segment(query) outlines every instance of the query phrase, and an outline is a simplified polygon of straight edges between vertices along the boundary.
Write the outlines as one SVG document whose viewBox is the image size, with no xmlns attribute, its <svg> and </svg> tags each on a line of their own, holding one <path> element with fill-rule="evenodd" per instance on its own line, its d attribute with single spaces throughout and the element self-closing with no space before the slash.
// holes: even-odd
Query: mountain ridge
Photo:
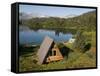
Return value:
<svg viewBox="0 0 100 76">
<path fill-rule="evenodd" d="M 66 18 L 52 17 L 45 17 L 37 18 L 39 17 L 24 20 L 22 20 L 19 22 L 23 25 L 26 25 L 32 28 L 38 27 L 39 28 L 45 28 L 54 27 L 52 28 L 61 27 L 65 27 L 63 28 L 70 27 L 76 27 L 76 28 L 80 27 L 80 28 L 84 27 L 84 29 L 96 29 L 96 11 L 91 11 L 89 12 L 88 12 L 78 16 Z"/>
</svg>

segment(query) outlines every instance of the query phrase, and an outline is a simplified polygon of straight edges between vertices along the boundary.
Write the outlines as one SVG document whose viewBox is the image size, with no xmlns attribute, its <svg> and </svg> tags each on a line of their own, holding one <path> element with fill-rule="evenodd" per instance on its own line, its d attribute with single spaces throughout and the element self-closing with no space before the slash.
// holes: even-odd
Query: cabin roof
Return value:
<svg viewBox="0 0 100 76">
<path fill-rule="evenodd" d="M 47 36 L 46 36 L 43 41 L 40 47 L 40 49 L 39 49 L 37 54 L 39 59 L 39 63 L 42 64 L 48 52 L 51 47 L 51 46 L 53 43 L 53 39 Z"/>
</svg>

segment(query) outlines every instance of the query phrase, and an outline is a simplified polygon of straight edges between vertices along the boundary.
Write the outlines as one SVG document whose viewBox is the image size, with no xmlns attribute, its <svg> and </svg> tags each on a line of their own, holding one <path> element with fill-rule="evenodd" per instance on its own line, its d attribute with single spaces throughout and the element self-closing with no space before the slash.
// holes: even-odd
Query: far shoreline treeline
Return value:
<svg viewBox="0 0 100 76">
<path fill-rule="evenodd" d="M 33 29 L 37 28 L 38 29 L 42 28 L 47 29 L 64 28 L 67 29 L 75 29 L 79 30 L 82 29 L 86 31 L 95 31 L 96 27 L 96 11 L 90 11 L 92 12 L 85 13 L 79 16 L 73 17 L 74 18 L 69 18 L 65 19 L 65 18 L 52 17 L 44 18 L 46 17 L 42 18 L 37 18 L 39 17 L 28 19 L 22 19 L 19 21 L 20 25 L 24 25 L 29 27 L 29 28 Z"/>
</svg>

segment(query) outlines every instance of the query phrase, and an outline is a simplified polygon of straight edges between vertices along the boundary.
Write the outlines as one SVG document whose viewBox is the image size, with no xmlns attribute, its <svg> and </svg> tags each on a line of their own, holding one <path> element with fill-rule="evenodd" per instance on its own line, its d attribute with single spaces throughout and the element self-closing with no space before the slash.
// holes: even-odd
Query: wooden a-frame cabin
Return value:
<svg viewBox="0 0 100 76">
<path fill-rule="evenodd" d="M 58 61 L 63 59 L 63 57 L 59 49 L 55 43 L 53 39 L 47 36 L 46 36 L 43 41 L 41 45 L 39 50 L 38 51 L 37 56 L 38 54 L 38 63 L 41 64 L 48 63 L 54 61 Z"/>
</svg>

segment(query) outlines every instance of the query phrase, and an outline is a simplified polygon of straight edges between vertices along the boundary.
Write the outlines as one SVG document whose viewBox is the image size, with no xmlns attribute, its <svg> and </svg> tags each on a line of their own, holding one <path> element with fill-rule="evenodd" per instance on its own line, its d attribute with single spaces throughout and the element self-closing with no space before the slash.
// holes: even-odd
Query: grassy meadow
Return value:
<svg viewBox="0 0 100 76">
<path fill-rule="evenodd" d="M 39 47 L 38 47 L 33 50 L 32 48 L 23 54 L 22 53 L 19 57 L 19 70 L 20 72 L 27 71 L 35 71 L 39 70 L 37 71 L 47 70 L 62 69 L 68 69 L 72 68 L 70 69 L 79 68 L 85 68 L 92 67 L 96 67 L 96 55 L 94 54 L 97 54 L 93 51 L 97 51 L 92 49 L 91 49 L 87 51 L 84 53 L 81 52 L 77 50 L 72 50 L 74 51 L 71 50 L 68 54 L 68 56 L 65 56 L 63 60 L 55 62 L 52 62 L 48 64 L 44 64 L 40 65 L 36 64 L 38 63 L 38 57 L 36 55 L 37 51 Z M 70 47 L 71 45 L 72 44 L 67 44 L 66 47 L 69 45 Z M 67 51 L 69 50 L 65 50 Z M 66 53 L 68 52 L 64 52 Z"/>
</svg>

